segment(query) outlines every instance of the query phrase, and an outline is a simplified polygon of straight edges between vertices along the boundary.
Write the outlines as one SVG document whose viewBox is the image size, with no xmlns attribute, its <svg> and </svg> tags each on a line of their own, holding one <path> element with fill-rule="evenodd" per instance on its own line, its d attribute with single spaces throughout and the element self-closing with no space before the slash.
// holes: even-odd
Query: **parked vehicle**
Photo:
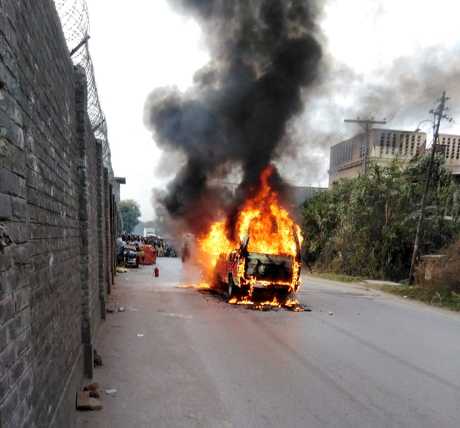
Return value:
<svg viewBox="0 0 460 428">
<path fill-rule="evenodd" d="M 129 248 L 125 249 L 125 263 L 126 267 L 131 267 L 138 268 L 139 266 L 139 256 L 137 251 Z"/>
</svg>

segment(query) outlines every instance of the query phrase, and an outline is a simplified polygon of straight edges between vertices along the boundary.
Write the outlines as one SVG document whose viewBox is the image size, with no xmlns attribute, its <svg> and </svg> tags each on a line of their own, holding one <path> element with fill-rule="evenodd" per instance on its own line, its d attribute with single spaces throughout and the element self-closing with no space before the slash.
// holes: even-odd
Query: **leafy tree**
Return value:
<svg viewBox="0 0 460 428">
<path fill-rule="evenodd" d="M 333 186 L 328 192 L 321 193 L 305 203 L 303 215 L 303 229 L 306 237 L 305 246 L 305 257 L 310 264 L 315 263 L 321 269 L 352 275 L 399 280 L 407 277 L 410 265 L 410 261 L 417 220 L 420 213 L 420 204 L 424 186 L 428 156 L 414 158 L 405 169 L 396 160 L 389 166 L 371 165 L 369 175 L 341 181 Z M 450 243 L 460 231 L 460 225 L 455 215 L 450 217 L 454 210 L 455 193 L 458 189 L 444 165 L 440 155 L 436 160 L 428 201 L 421 248 L 423 253 L 436 251 Z"/>
<path fill-rule="evenodd" d="M 140 216 L 141 218 L 141 213 L 139 205 L 136 201 L 132 200 L 125 200 L 120 202 L 120 211 L 123 223 L 123 230 L 127 233 L 131 233 L 139 222 Z"/>
</svg>

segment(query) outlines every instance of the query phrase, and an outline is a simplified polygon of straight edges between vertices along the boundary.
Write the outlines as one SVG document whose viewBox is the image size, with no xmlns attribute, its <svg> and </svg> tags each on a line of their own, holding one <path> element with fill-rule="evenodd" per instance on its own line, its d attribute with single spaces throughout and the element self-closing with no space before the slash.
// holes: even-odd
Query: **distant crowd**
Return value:
<svg viewBox="0 0 460 428">
<path fill-rule="evenodd" d="M 154 250 L 155 258 L 158 257 L 177 257 L 176 250 L 164 239 L 154 236 L 143 237 L 143 236 L 131 234 L 122 234 L 117 240 L 117 253 L 119 264 L 126 264 L 128 260 L 127 260 L 132 253 L 136 253 L 136 258 L 142 257 L 146 247 L 150 247 Z"/>
</svg>

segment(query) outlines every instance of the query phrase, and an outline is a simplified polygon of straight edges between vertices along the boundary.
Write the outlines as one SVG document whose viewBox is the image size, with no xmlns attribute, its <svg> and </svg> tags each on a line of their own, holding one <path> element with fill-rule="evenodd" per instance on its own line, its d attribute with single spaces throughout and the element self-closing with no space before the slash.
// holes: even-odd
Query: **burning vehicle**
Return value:
<svg viewBox="0 0 460 428">
<path fill-rule="evenodd" d="M 281 206 L 277 192 L 268 184 L 273 171 L 271 166 L 263 171 L 260 180 L 260 189 L 254 197 L 248 199 L 238 211 L 236 223 L 233 231 L 229 231 L 229 220 L 214 223 L 206 236 L 199 240 L 203 265 L 207 271 L 207 276 L 211 278 L 212 287 L 226 294 L 231 303 L 259 301 L 275 298 L 277 303 L 284 304 L 298 290 L 300 283 L 301 260 L 300 253 L 302 238 L 299 226 L 293 220 L 287 211 Z M 237 238 L 233 240 L 228 238 L 229 233 Z"/>
<path fill-rule="evenodd" d="M 278 302 L 284 303 L 292 293 L 297 291 L 300 284 L 300 256 L 276 255 L 248 252 L 247 248 L 249 242 L 241 243 L 240 248 L 228 254 L 222 253 L 218 259 L 215 270 L 214 286 L 218 288 L 226 294 L 229 300 L 238 299 L 256 298 L 262 301 L 275 296 Z"/>
<path fill-rule="evenodd" d="M 286 188 L 273 163 L 277 162 L 288 173 L 288 162 L 296 162 L 297 140 L 293 127 L 296 118 L 303 112 L 312 87 L 320 82 L 322 55 L 317 19 L 321 10 L 316 0 L 169 0 L 179 10 L 193 17 L 203 29 L 211 57 L 210 62 L 195 73 L 193 84 L 186 92 L 174 87 L 156 88 L 149 96 L 145 106 L 144 121 L 153 134 L 156 143 L 171 159 L 165 158 L 166 169 L 175 158 L 177 171 L 165 194 L 155 200 L 164 208 L 178 233 L 189 232 L 195 237 L 197 245 L 191 251 L 190 260 L 198 262 L 208 283 L 234 297 L 229 299 L 254 300 L 255 295 L 262 292 L 278 292 L 283 298 L 299 288 L 300 266 L 299 248 L 302 243 L 300 228 L 290 215 L 284 202 Z M 238 185 L 235 190 L 224 183 Z"/>
</svg>

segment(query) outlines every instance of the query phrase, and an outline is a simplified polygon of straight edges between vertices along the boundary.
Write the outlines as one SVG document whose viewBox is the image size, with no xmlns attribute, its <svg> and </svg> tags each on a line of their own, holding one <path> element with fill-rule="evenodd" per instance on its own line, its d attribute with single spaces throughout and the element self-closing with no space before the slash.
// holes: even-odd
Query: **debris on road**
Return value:
<svg viewBox="0 0 460 428">
<path fill-rule="evenodd" d="M 103 365 L 103 363 L 102 358 L 100 354 L 99 355 L 96 349 L 94 351 L 94 365 L 95 367 L 99 367 Z"/>
<path fill-rule="evenodd" d="M 330 311 L 327 313 L 331 316 L 335 315 L 334 314 L 334 312 Z"/>
<path fill-rule="evenodd" d="M 106 312 L 109 313 L 113 313 L 115 312 L 115 308 L 116 308 L 114 303 L 108 303 L 106 307 Z"/>
<path fill-rule="evenodd" d="M 129 270 L 123 267 L 117 267 L 116 270 L 117 273 L 127 273 L 128 271 Z"/>
<path fill-rule="evenodd" d="M 115 395 L 117 393 L 117 389 L 113 388 L 109 389 L 106 389 L 105 392 L 107 395 Z"/>
<path fill-rule="evenodd" d="M 187 315 L 180 314 L 174 313 L 161 313 L 165 316 L 176 318 L 184 319 L 189 320 L 193 319 L 192 318 L 191 316 Z"/>
<path fill-rule="evenodd" d="M 95 382 L 84 387 L 77 393 L 76 402 L 76 409 L 79 410 L 90 411 L 101 410 L 103 407 L 100 397 L 99 385 Z"/>
<path fill-rule="evenodd" d="M 90 396 L 94 398 L 100 398 L 99 390 L 100 388 L 99 384 L 97 382 L 93 382 L 95 383 L 92 383 L 83 387 L 83 391 L 88 391 L 90 392 Z"/>
</svg>

